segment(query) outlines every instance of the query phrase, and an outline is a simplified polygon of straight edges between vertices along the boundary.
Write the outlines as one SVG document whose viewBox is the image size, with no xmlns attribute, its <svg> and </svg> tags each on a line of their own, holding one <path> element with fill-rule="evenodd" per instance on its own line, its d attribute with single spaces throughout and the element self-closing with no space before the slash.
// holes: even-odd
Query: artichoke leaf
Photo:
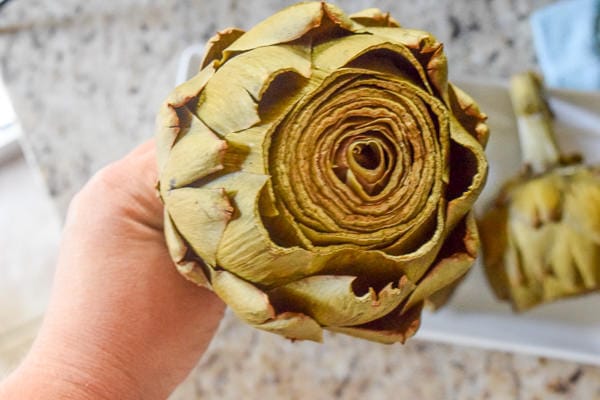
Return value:
<svg viewBox="0 0 600 400">
<path fill-rule="evenodd" d="M 166 208 L 165 208 L 163 212 L 165 225 L 164 223 L 165 238 L 171 258 L 176 263 L 183 261 L 187 254 L 189 249 L 187 245 L 184 240 L 176 229 L 170 216 Z"/>
<path fill-rule="evenodd" d="M 479 239 L 475 219 L 471 211 L 467 215 L 450 234 L 440 252 L 437 260 L 423 278 L 419 282 L 416 288 L 412 293 L 404 306 L 404 310 L 407 310 L 419 303 L 427 299 L 434 294 L 463 277 L 473 264 L 477 255 L 477 251 L 479 244 Z"/>
<path fill-rule="evenodd" d="M 431 92 L 429 84 L 436 89 L 446 104 L 449 104 L 448 90 L 447 59 L 443 50 L 443 45 L 439 42 L 429 33 L 424 31 L 409 29 L 401 29 L 386 27 L 368 27 L 367 31 L 379 37 L 407 47 L 413 55 L 414 59 L 418 61 L 413 65 L 420 66 L 419 71 L 424 68 L 425 74 L 418 73 L 419 75 L 430 92 Z"/>
<path fill-rule="evenodd" d="M 574 231 L 568 229 L 566 233 L 571 233 L 570 238 L 571 250 L 573 257 L 573 263 L 576 267 L 582 281 L 580 285 L 587 289 L 592 289 L 600 287 L 600 270 L 597 265 L 600 265 L 600 245 L 589 238 Z"/>
<path fill-rule="evenodd" d="M 466 273 L 460 277 L 453 282 L 435 292 L 427 297 L 424 302 L 424 306 L 430 310 L 435 311 L 444 306 L 449 300 L 456 289 L 463 281 L 467 275 Z"/>
<path fill-rule="evenodd" d="M 420 325 L 420 318 L 423 305 L 422 303 L 403 313 L 400 306 L 396 309 L 384 317 L 366 324 L 349 327 L 326 327 L 326 329 L 331 331 L 345 334 L 360 338 L 385 344 L 404 343 L 408 338 L 413 337 Z"/>
<path fill-rule="evenodd" d="M 209 265 L 215 265 L 217 248 L 227 224 L 232 216 L 233 208 L 227 195 L 223 189 L 216 189 L 187 187 L 169 191 L 163 198 L 165 206 L 171 217 L 176 228 L 196 253 Z"/>
<path fill-rule="evenodd" d="M 394 283 L 390 282 L 378 292 L 373 287 L 369 287 L 365 294 L 357 294 L 354 286 L 358 281 L 358 277 L 339 275 L 314 275 L 282 286 L 268 292 L 273 304 L 283 304 L 310 316 L 323 326 L 335 326 L 360 325 L 380 318 L 396 308 L 414 289 L 414 285 L 405 277 Z"/>
<path fill-rule="evenodd" d="M 345 275 L 363 277 L 369 276 L 369 282 L 376 284 L 377 287 L 383 287 L 390 282 L 397 282 L 405 275 L 410 282 L 417 282 L 423 274 L 427 271 L 427 267 L 434 260 L 419 258 L 399 260 L 397 257 L 391 256 L 385 252 L 378 250 L 358 251 L 354 248 L 349 246 L 333 251 L 329 246 L 318 255 L 313 262 L 320 275 Z M 437 251 L 434 247 L 432 253 L 434 258 Z"/>
<path fill-rule="evenodd" d="M 571 177 L 568 192 L 564 195 L 561 225 L 561 231 L 557 236 L 557 245 L 551 249 L 560 253 L 554 256 L 555 261 L 561 255 L 565 257 L 570 256 L 562 268 L 562 275 L 554 268 L 557 276 L 565 276 L 565 282 L 569 282 L 572 286 L 583 287 L 587 289 L 592 289 L 600 286 L 600 239 L 600 179 L 589 169 L 579 168 Z"/>
<path fill-rule="evenodd" d="M 407 47 L 412 50 L 417 51 L 430 51 L 438 47 L 439 43 L 429 32 L 415 29 L 399 29 L 392 27 L 373 26 L 366 29 L 366 31 L 372 34 L 391 42 L 400 44 Z"/>
<path fill-rule="evenodd" d="M 313 65 L 320 70 L 333 72 L 359 58 L 364 55 L 380 50 L 388 50 L 399 55 L 406 60 L 406 66 L 402 65 L 403 69 L 397 68 L 400 78 L 405 77 L 410 71 L 414 71 L 420 78 L 426 90 L 431 91 L 424 68 L 417 60 L 410 50 L 404 46 L 400 44 L 391 43 L 389 39 L 369 34 L 362 34 L 343 37 L 331 40 L 319 45 L 315 46 L 313 50 Z"/>
<path fill-rule="evenodd" d="M 280 314 L 279 314 L 274 318 L 263 323 L 254 326 L 259 329 L 284 336 L 289 339 L 296 340 L 309 340 L 321 343 L 323 340 L 323 331 L 320 325 L 315 320 L 304 314 L 291 312 L 285 312 Z"/>
<path fill-rule="evenodd" d="M 300 46 L 290 45 L 283 45 L 260 48 L 248 53 L 241 54 L 223 65 L 206 85 L 200 96 L 198 112 L 198 116 L 213 130 L 222 135 L 246 129 L 260 122 L 258 110 L 258 103 L 271 82 L 280 74 L 291 71 L 306 78 L 311 77 L 310 52 Z"/>
<path fill-rule="evenodd" d="M 219 178 L 208 183 L 204 188 L 222 188 L 228 192 L 236 209 L 234 218 L 228 222 L 217 250 L 217 265 L 226 266 L 227 270 L 246 280 L 253 282 L 260 281 L 263 285 L 268 286 L 297 279 L 315 272 L 311 265 L 313 254 L 309 251 L 299 247 L 281 247 L 272 242 L 268 233 L 262 223 L 259 213 L 259 202 L 263 188 L 268 180 L 268 176 L 243 172 L 235 172 Z"/>
<path fill-rule="evenodd" d="M 225 60 L 229 58 L 236 53 L 255 49 L 257 48 L 291 42 L 304 36 L 307 32 L 320 25 L 323 15 L 323 8 L 321 4 L 317 2 L 307 2 L 293 5 L 262 21 L 244 34 L 224 51 Z"/>
<path fill-rule="evenodd" d="M 506 228 L 507 242 L 506 241 L 508 247 L 507 256 L 506 281 L 515 287 L 527 286 L 528 285 L 532 288 L 532 292 L 541 292 L 541 286 L 538 281 L 532 280 L 522 261 L 523 261 L 522 251 L 516 238 L 512 233 L 512 227 L 505 225 Z M 490 232 L 496 232 L 497 228 L 496 226 L 494 230 Z M 489 232 L 485 232 L 486 236 Z"/>
<path fill-rule="evenodd" d="M 436 212 L 428 219 L 424 220 L 420 225 L 414 227 L 413 232 L 408 236 L 400 238 L 397 242 L 385 248 L 385 257 L 397 263 L 402 266 L 402 270 L 412 282 L 418 282 L 426 272 L 428 268 L 435 259 L 438 252 L 444 242 L 443 237 L 445 230 L 445 211 L 444 207 L 438 207 Z M 411 251 L 404 253 L 403 250 L 411 249 L 417 243 L 419 238 L 423 239 L 423 237 L 427 237 L 421 245 Z M 434 223 L 434 229 L 430 228 Z"/>
<path fill-rule="evenodd" d="M 363 27 L 356 23 L 350 18 L 338 7 L 332 4 L 321 1 L 322 6 L 326 17 L 338 27 L 345 30 L 349 32 L 356 32 Z"/>
<path fill-rule="evenodd" d="M 594 245 L 589 238 L 573 230 L 566 224 L 565 229 L 561 232 L 556 232 L 560 234 L 560 239 L 556 240 L 550 251 L 550 256 L 553 261 L 553 273 L 559 281 L 563 283 L 568 290 L 575 292 L 582 283 L 586 287 L 593 287 L 599 284 L 598 277 L 594 276 L 595 265 L 598 265 L 598 251 L 594 249 Z"/>
<path fill-rule="evenodd" d="M 562 222 L 566 238 L 565 242 L 569 242 L 574 265 L 580 275 L 584 287 L 590 289 L 600 287 L 600 239 L 600 176 L 594 176 L 592 170 L 582 168 L 572 175 L 568 193 L 564 197 L 564 205 Z"/>
<path fill-rule="evenodd" d="M 518 220 L 509 222 L 509 231 L 511 239 L 507 250 L 520 255 L 518 259 L 512 261 L 509 257 L 505 260 L 510 293 L 513 299 L 514 307 L 518 310 L 523 311 L 542 302 L 580 293 L 597 288 L 600 284 L 600 277 L 597 272 L 597 266 L 600 261 L 600 248 L 588 238 L 570 229 L 568 225 L 551 223 L 534 228 Z"/>
<path fill-rule="evenodd" d="M 324 33 L 331 28 L 324 21 L 325 17 L 336 26 L 349 31 L 354 31 L 362 28 L 345 16 L 341 10 L 333 5 L 322 2 L 307 2 L 293 5 L 262 21 L 247 32 L 225 50 L 223 62 L 238 53 L 262 47 L 291 42 L 297 39 L 305 38 L 309 32 L 315 30 L 315 34 Z"/>
<path fill-rule="evenodd" d="M 410 281 L 416 282 L 426 273 L 428 268 L 435 259 L 438 252 L 444 241 L 441 239 L 444 232 L 444 218 L 445 212 L 443 207 L 439 207 L 436 213 L 436 225 L 435 232 L 427 242 L 411 253 L 393 256 L 388 249 L 380 250 L 366 250 L 357 252 L 355 247 L 346 245 L 332 245 L 319 249 L 311 265 L 313 273 L 342 275 L 347 274 L 358 276 L 371 276 L 379 281 L 384 280 L 388 282 L 396 279 L 405 274 Z M 376 271 L 370 266 L 377 265 Z M 428 221 L 422 225 L 429 225 Z"/>
<path fill-rule="evenodd" d="M 562 281 L 558 277 L 553 275 L 548 275 L 542 282 L 542 298 L 546 301 L 553 301 L 561 298 L 570 296 L 578 294 L 579 292 L 584 293 L 586 292 L 585 288 L 580 289 L 578 285 L 570 285 L 566 282 Z"/>
<path fill-rule="evenodd" d="M 208 41 L 206 47 L 204 56 L 201 64 L 201 69 L 213 62 L 221 60 L 223 56 L 223 51 L 227 48 L 243 35 L 245 31 L 235 28 L 229 28 L 219 32 Z"/>
<path fill-rule="evenodd" d="M 213 289 L 218 296 L 227 304 L 238 317 L 252 325 L 259 325 L 274 318 L 276 314 L 274 309 L 270 302 L 268 295 L 250 283 L 243 280 L 231 273 L 221 270 L 215 270 L 210 268 L 211 281 Z"/>
<path fill-rule="evenodd" d="M 376 8 L 368 8 L 350 15 L 349 14 L 349 18 L 365 27 L 400 27 L 400 24 L 391 16 L 389 12 L 384 13 L 380 9 Z"/>
<path fill-rule="evenodd" d="M 184 106 L 189 102 L 195 99 L 197 95 L 204 87 L 213 75 L 216 70 L 210 66 L 201 71 L 188 81 L 185 82 L 174 89 L 160 107 L 156 122 L 157 128 L 156 140 L 157 156 L 159 171 L 163 170 L 167 161 L 170 150 L 179 136 L 181 131 L 184 127 L 184 121 L 180 121 L 176 109 Z"/>
<path fill-rule="evenodd" d="M 589 170 L 580 169 L 573 177 L 570 187 L 570 191 L 566 197 L 565 202 L 565 222 L 596 243 L 600 246 L 600 172 L 595 172 L 596 174 Z"/>
<path fill-rule="evenodd" d="M 454 116 L 450 117 L 450 136 L 456 147 L 450 151 L 451 156 L 450 165 L 450 181 L 452 186 L 448 189 L 451 191 L 450 198 L 447 208 L 447 231 L 452 230 L 460 220 L 472 207 L 482 190 L 487 177 L 488 169 L 488 164 L 483 149 L 477 139 L 467 132 Z"/>
<path fill-rule="evenodd" d="M 462 126 L 475 137 L 482 146 L 486 146 L 489 136 L 489 128 L 486 123 L 487 115 L 481 111 L 478 105 L 471 96 L 455 85 L 448 83 L 448 89 L 451 109 Z"/>
<path fill-rule="evenodd" d="M 165 196 L 165 191 L 183 187 L 222 169 L 223 169 L 223 158 L 227 149 L 227 142 L 221 139 L 212 132 L 207 126 L 188 110 L 181 111 L 187 112 L 191 121 L 189 128 L 185 131 L 185 135 L 174 144 L 169 155 L 166 163 L 162 171 L 160 179 L 163 184 L 161 188 L 162 195 Z"/>
<path fill-rule="evenodd" d="M 283 335 L 291 339 L 322 341 L 322 330 L 318 323 L 308 316 L 300 313 L 288 312 L 277 314 L 267 294 L 248 282 L 226 271 L 220 270 L 215 270 L 211 268 L 210 271 L 212 286 L 216 294 L 223 299 L 237 316 L 247 323 L 263 330 Z"/>
<path fill-rule="evenodd" d="M 439 95 L 446 105 L 450 104 L 448 89 L 448 77 L 447 58 L 443 50 L 443 46 L 441 43 L 437 43 L 433 48 L 425 50 L 421 48 L 421 52 L 430 51 L 431 53 L 427 62 L 426 67 L 427 75 L 431 84 L 437 91 Z"/>
<path fill-rule="evenodd" d="M 187 279 L 200 286 L 207 287 L 211 287 L 207 277 L 198 261 L 188 260 L 186 258 L 189 248 L 182 236 L 177 231 L 167 210 L 165 208 L 164 213 L 164 230 L 166 243 L 171 257 L 178 271 Z"/>
<path fill-rule="evenodd" d="M 533 228 L 519 221 L 510 221 L 509 226 L 510 232 L 514 239 L 514 244 L 517 248 L 518 253 L 522 256 L 520 260 L 523 266 L 524 278 L 520 283 L 529 286 L 537 286 L 540 296 L 544 297 L 545 287 L 547 281 L 558 275 L 555 270 L 558 267 L 560 275 L 565 276 L 568 272 L 563 269 L 569 266 L 576 266 L 575 254 L 568 248 L 562 250 L 567 250 L 567 254 L 560 254 L 561 257 L 557 260 L 547 258 L 547 251 L 545 244 L 552 243 L 556 245 L 561 241 L 567 239 L 565 230 L 553 224 L 548 225 L 541 227 Z M 577 268 L 573 268 L 569 273 L 571 280 L 567 281 L 567 285 L 575 283 L 579 278 Z M 556 261 L 559 262 L 557 266 Z"/>
<path fill-rule="evenodd" d="M 207 66 L 189 80 L 179 85 L 170 93 L 165 102 L 167 104 L 174 108 L 178 108 L 182 107 L 191 101 L 196 99 L 199 94 L 213 77 L 216 71 L 213 66 Z"/>
<path fill-rule="evenodd" d="M 518 286 L 511 288 L 511 293 L 513 309 L 516 311 L 521 312 L 531 308 L 539 304 L 542 297 L 542 293 L 540 289 L 533 286 Z"/>
<path fill-rule="evenodd" d="M 445 232 L 445 207 L 438 207 L 433 217 L 414 227 L 414 232 L 410 232 L 409 236 L 399 238 L 395 243 L 381 250 L 365 250 L 357 253 L 354 247 L 346 244 L 332 245 L 319 249 L 319 253 L 312 263 L 312 270 L 314 274 L 318 271 L 322 274 L 330 273 L 341 274 L 345 272 L 357 276 L 375 275 L 386 276 L 391 279 L 405 274 L 410 281 L 416 282 L 421 279 L 435 259 L 444 241 L 442 239 Z M 426 236 L 425 242 L 409 253 L 402 253 L 402 249 L 409 248 Z M 371 265 L 377 265 L 377 273 L 370 267 Z M 344 239 L 341 233 L 339 238 Z"/>
<path fill-rule="evenodd" d="M 268 169 L 265 158 L 265 147 L 264 143 L 266 138 L 281 121 L 289 111 L 303 95 L 317 87 L 322 82 L 322 78 L 317 73 L 313 73 L 309 81 L 304 86 L 299 88 L 293 93 L 289 93 L 289 86 L 282 89 L 286 91 L 285 96 L 279 96 L 275 99 L 271 99 L 265 100 L 265 96 L 272 96 L 271 93 L 262 97 L 259 107 L 259 112 L 261 119 L 261 123 L 243 130 L 226 134 L 225 138 L 230 148 L 226 155 L 224 160 L 225 166 L 228 170 L 237 170 L 257 174 L 264 174 Z"/>
<path fill-rule="evenodd" d="M 264 155 L 262 149 L 262 143 L 267 132 L 273 127 L 273 122 L 260 124 L 244 130 L 227 134 L 225 138 L 230 146 L 234 148 L 247 149 L 239 154 L 238 160 L 234 160 L 230 156 L 226 161 L 229 168 L 259 175 L 264 174 L 267 169 L 264 162 Z"/>
<path fill-rule="evenodd" d="M 536 229 L 547 223 L 558 221 L 562 218 L 563 210 L 563 194 L 564 186 L 560 176 L 554 175 L 550 175 L 542 179 L 536 179 L 529 182 L 525 185 L 515 188 L 511 194 L 511 201 L 510 210 L 512 218 L 521 222 L 531 228 Z"/>
</svg>

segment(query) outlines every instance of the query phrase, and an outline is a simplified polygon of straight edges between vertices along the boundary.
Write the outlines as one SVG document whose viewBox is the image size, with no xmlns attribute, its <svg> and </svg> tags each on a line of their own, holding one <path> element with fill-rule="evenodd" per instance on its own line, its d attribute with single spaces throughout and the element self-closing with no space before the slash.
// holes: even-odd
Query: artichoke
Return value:
<svg viewBox="0 0 600 400">
<path fill-rule="evenodd" d="M 323 329 L 386 343 L 403 341 L 417 331 L 424 302 L 440 305 L 472 264 L 478 250 L 478 234 L 470 208 L 483 187 L 487 170 L 483 149 L 488 133 L 485 117 L 470 97 L 447 81 L 447 63 L 441 44 L 427 32 L 400 28 L 392 17 L 373 8 L 348 16 L 331 4 L 311 1 L 286 8 L 246 32 L 235 29 L 224 30 L 210 40 L 199 74 L 175 89 L 162 106 L 158 120 L 159 194 L 165 206 L 165 232 L 170 253 L 179 271 L 191 281 L 214 290 L 242 320 L 255 327 L 291 338 L 321 341 Z"/>
<path fill-rule="evenodd" d="M 557 146 L 552 125 L 552 115 L 544 97 L 542 82 L 535 73 L 527 72 L 513 77 L 511 81 L 511 98 L 518 121 L 519 135 L 525 167 L 520 175 L 509 181 L 502 187 L 493 204 L 481 218 L 480 228 L 485 269 L 488 280 L 498 298 L 509 300 L 517 311 L 525 310 L 539 304 L 568 296 L 585 293 L 600 288 L 600 169 L 583 165 L 579 156 L 562 156 Z"/>
</svg>

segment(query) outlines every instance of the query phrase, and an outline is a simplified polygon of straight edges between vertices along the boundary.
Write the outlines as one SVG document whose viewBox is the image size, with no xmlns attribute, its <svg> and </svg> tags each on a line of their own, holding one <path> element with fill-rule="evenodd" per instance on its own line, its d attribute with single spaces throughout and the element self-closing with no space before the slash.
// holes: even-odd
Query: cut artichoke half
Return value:
<svg viewBox="0 0 600 400">
<path fill-rule="evenodd" d="M 480 243 L 471 209 L 484 184 L 488 168 L 483 150 L 489 134 L 484 115 L 468 95 L 447 81 L 447 64 L 442 45 L 428 32 L 401 28 L 390 15 L 373 8 L 348 16 L 331 4 L 311 1 L 286 8 L 246 32 L 235 29 L 224 30 L 210 40 L 199 74 L 180 86 L 167 99 L 159 112 L 157 141 L 160 176 L 158 190 L 165 207 L 165 233 L 173 261 L 180 272 L 191 281 L 214 290 L 242 320 L 255 327 L 291 338 L 321 341 L 323 329 L 386 343 L 404 341 L 416 332 L 424 303 L 440 307 L 473 263 Z"/>
<path fill-rule="evenodd" d="M 529 72 L 513 76 L 510 90 L 514 111 L 517 117 L 519 133 L 524 165 L 523 172 L 502 187 L 495 201 L 479 221 L 485 271 L 489 282 L 498 298 L 510 301 L 516 311 L 522 311 L 543 303 L 570 296 L 586 293 L 600 288 L 600 169 L 582 164 L 579 155 L 565 157 L 559 153 L 553 130 L 552 114 L 544 95 L 541 79 L 533 73 Z"/>
</svg>

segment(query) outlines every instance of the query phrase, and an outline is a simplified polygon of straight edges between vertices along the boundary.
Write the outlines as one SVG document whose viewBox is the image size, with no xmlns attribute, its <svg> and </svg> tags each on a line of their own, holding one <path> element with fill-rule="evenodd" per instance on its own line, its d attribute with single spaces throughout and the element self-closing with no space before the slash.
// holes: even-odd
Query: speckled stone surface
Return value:
<svg viewBox="0 0 600 400">
<path fill-rule="evenodd" d="M 227 314 L 213 343 L 197 368 L 171 398 L 175 400 L 194 399 L 353 399 L 468 400 L 488 399 L 493 400 L 533 400 L 600 399 L 600 369 L 576 364 L 520 355 L 515 355 L 413 340 L 404 346 L 397 345 L 389 346 L 361 341 L 341 335 L 326 334 L 323 345 L 307 342 L 293 343 L 243 325 Z"/>
<path fill-rule="evenodd" d="M 161 101 L 173 87 L 178 56 L 187 45 L 203 42 L 218 29 L 232 25 L 247 28 L 290 2 L 270 0 L 167 0 L 163 1 L 133 0 L 110 2 L 101 0 L 52 2 L 32 0 L 12 2 L 0 12 L 0 62 L 5 81 L 12 96 L 30 146 L 60 212 L 64 213 L 71 197 L 95 171 L 124 154 L 137 144 L 152 136 L 155 113 Z M 384 346 L 333 335 L 326 336 L 325 344 L 292 343 L 272 335 L 252 330 L 228 314 L 216 338 L 197 369 L 174 395 L 174 399 L 214 398 L 227 399 L 332 399 L 527 399 L 600 399 L 600 369 L 566 362 L 416 341 L 403 346 Z M 445 43 L 451 67 L 450 76 L 501 79 L 516 71 L 535 66 L 528 20 L 532 9 L 553 2 L 549 0 L 467 0 L 363 1 L 340 0 L 334 2 L 349 12 L 373 6 L 390 11 L 405 26 L 429 30 Z"/>
</svg>

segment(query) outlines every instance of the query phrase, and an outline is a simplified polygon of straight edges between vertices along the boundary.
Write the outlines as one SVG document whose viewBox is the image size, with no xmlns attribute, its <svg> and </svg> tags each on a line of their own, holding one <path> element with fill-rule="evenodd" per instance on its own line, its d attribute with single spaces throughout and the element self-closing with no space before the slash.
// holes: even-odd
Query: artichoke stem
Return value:
<svg viewBox="0 0 600 400">
<path fill-rule="evenodd" d="M 535 174 L 541 174 L 560 163 L 560 155 L 553 130 L 552 121 L 552 115 L 543 93 L 543 85 L 539 76 L 531 71 L 512 76 L 510 86 L 510 94 L 514 112 L 517 118 L 518 130 L 523 162 Z"/>
</svg>

